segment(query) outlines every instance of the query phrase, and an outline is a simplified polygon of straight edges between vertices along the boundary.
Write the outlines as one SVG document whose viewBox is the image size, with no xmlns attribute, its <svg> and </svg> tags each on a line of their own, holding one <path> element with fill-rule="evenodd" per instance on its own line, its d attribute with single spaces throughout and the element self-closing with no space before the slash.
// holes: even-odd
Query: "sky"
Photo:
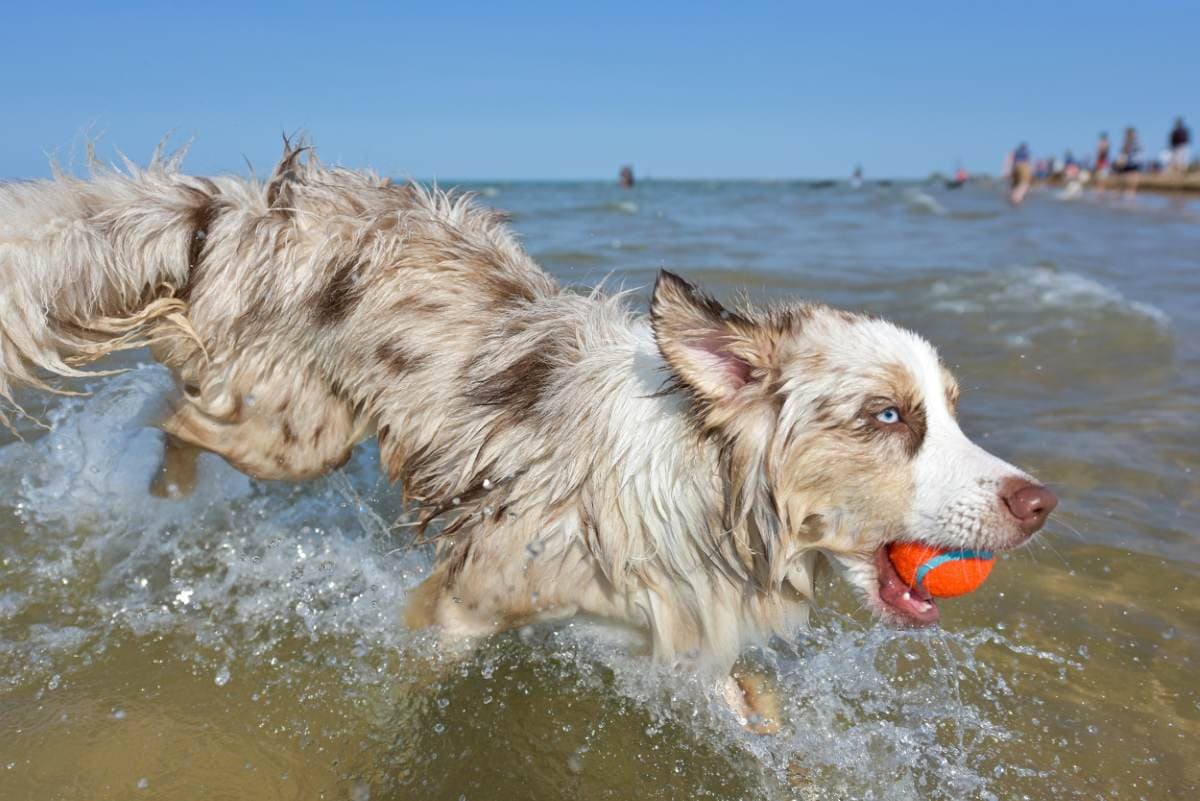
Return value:
<svg viewBox="0 0 1200 801">
<path fill-rule="evenodd" d="M 293 3 L 273 8 L 247 2 L 129 3 L 64 0 L 53 3 L 14 2 L 0 14 L 0 178 L 34 178 L 49 175 L 49 155 L 78 170 L 87 138 L 98 139 L 101 156 L 114 159 L 116 148 L 142 162 L 165 134 L 194 143 L 185 167 L 194 173 L 270 171 L 284 132 L 307 132 L 324 161 L 428 180 L 610 178 L 627 162 L 643 177 L 844 177 L 860 162 L 868 176 L 917 177 L 961 163 L 973 172 L 997 172 L 1005 152 L 1024 139 L 1037 155 L 1090 152 L 1101 129 L 1117 140 L 1125 125 L 1137 125 L 1149 153 L 1158 152 L 1176 115 L 1200 125 L 1200 3 L 1061 2 L 1047 8 L 1022 3 L 722 3 L 684 2 L 516 3 Z"/>
</svg>

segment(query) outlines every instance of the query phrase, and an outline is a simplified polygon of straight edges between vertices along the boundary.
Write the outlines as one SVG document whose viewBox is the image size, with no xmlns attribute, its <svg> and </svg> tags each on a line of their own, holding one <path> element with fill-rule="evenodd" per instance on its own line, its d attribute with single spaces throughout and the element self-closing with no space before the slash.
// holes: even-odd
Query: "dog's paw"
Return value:
<svg viewBox="0 0 1200 801">
<path fill-rule="evenodd" d="M 722 695 L 727 705 L 734 714 L 740 724 L 749 732 L 761 735 L 773 735 L 778 733 L 782 727 L 778 696 L 769 685 L 765 677 L 751 673 L 739 672 L 728 677 L 722 688 Z"/>
</svg>

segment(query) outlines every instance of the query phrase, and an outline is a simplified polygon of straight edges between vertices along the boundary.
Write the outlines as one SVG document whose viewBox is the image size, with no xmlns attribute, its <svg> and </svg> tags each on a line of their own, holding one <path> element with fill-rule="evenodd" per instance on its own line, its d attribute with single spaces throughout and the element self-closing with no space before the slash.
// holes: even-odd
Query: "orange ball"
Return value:
<svg viewBox="0 0 1200 801">
<path fill-rule="evenodd" d="M 990 551 L 945 549 L 912 542 L 893 542 L 888 547 L 888 556 L 898 575 L 908 586 L 918 590 L 923 589 L 936 598 L 952 597 L 966 594 L 978 588 L 989 575 L 995 562 L 994 554 Z"/>
</svg>

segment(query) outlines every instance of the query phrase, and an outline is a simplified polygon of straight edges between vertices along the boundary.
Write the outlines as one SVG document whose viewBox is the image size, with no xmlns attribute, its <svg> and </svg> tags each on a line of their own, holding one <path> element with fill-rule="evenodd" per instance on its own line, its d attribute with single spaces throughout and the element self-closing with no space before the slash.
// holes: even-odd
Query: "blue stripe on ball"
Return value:
<svg viewBox="0 0 1200 801">
<path fill-rule="evenodd" d="M 916 587 L 922 590 L 926 575 L 934 569 L 948 562 L 964 559 L 975 559 L 990 560 L 994 558 L 993 552 L 984 550 L 975 550 L 964 550 L 948 551 L 937 556 L 921 565 L 916 574 Z"/>
</svg>

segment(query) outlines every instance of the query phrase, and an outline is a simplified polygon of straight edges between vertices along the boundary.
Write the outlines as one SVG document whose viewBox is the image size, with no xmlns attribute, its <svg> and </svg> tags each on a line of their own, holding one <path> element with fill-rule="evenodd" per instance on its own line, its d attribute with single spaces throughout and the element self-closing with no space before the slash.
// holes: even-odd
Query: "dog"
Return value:
<svg viewBox="0 0 1200 801">
<path fill-rule="evenodd" d="M 342 465 L 358 442 L 377 435 L 383 467 L 436 543 L 437 565 L 411 596 L 406 617 L 412 627 L 434 627 L 450 648 L 529 622 L 586 614 L 641 630 L 654 657 L 711 673 L 743 715 L 765 714 L 761 682 L 733 670 L 743 650 L 806 622 L 818 569 L 832 564 L 880 619 L 920 627 L 939 619 L 933 598 L 902 585 L 884 552 L 891 541 L 912 540 L 942 547 L 1002 551 L 1018 547 L 1041 528 L 1058 501 L 1044 485 L 969 441 L 956 423 L 957 385 L 929 342 L 891 323 L 813 303 L 729 308 L 676 274 L 660 272 L 646 316 L 632 312 L 627 295 L 565 290 L 527 256 L 499 213 L 457 195 L 321 164 L 306 147 L 285 143 L 284 155 L 269 179 L 188 176 L 180 171 L 181 155 L 156 154 L 147 167 L 93 168 L 92 177 L 0 184 L 0 391 L 12 408 L 18 384 L 52 390 L 45 375 L 86 376 L 78 367 L 119 349 L 147 346 L 174 374 L 179 389 L 161 426 L 171 439 L 169 463 L 182 472 L 197 449 L 214 452 L 251 477 L 281 480 L 312 479 Z"/>
</svg>

